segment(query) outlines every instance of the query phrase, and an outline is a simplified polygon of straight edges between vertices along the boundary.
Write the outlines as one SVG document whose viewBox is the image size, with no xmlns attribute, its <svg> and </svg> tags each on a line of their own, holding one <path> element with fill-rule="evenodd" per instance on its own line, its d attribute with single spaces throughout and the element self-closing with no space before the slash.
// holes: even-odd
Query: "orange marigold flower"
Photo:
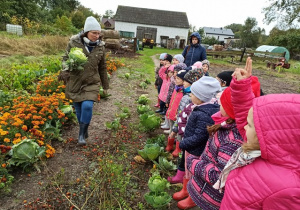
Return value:
<svg viewBox="0 0 300 210">
<path fill-rule="evenodd" d="M 20 133 L 16 133 L 15 136 L 16 138 L 21 137 L 21 134 Z"/>
<path fill-rule="evenodd" d="M 22 130 L 27 131 L 27 129 L 28 129 L 26 125 L 23 125 L 22 128 Z"/>
<path fill-rule="evenodd" d="M 9 143 L 10 141 L 10 139 L 6 138 L 4 138 L 4 142 Z"/>
</svg>

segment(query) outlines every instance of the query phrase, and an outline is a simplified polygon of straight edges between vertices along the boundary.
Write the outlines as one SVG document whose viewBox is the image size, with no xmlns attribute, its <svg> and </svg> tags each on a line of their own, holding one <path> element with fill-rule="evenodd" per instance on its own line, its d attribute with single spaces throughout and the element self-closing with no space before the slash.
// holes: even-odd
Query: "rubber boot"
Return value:
<svg viewBox="0 0 300 210">
<path fill-rule="evenodd" d="M 165 123 L 162 127 L 161 125 L 161 129 L 168 130 L 170 129 L 169 124 L 169 119 L 165 119 Z"/>
<path fill-rule="evenodd" d="M 88 126 L 86 129 L 85 135 L 85 139 L 87 139 L 89 137 L 88 134 Z"/>
<path fill-rule="evenodd" d="M 180 152 L 181 152 L 181 149 L 179 147 L 180 142 L 178 141 L 176 141 L 176 147 L 172 154 L 173 157 L 178 157 Z"/>
<path fill-rule="evenodd" d="M 182 200 L 187 197 L 189 196 L 187 189 L 187 184 L 189 180 L 189 179 L 184 178 L 183 181 L 183 187 L 180 191 L 173 194 L 173 199 L 176 200 Z"/>
<path fill-rule="evenodd" d="M 89 124 L 80 123 L 80 128 L 79 133 L 78 144 L 81 145 L 86 145 L 85 135 L 86 135 Z"/>
<path fill-rule="evenodd" d="M 171 184 L 182 183 L 183 183 L 183 178 L 185 175 L 185 171 L 182 171 L 178 169 L 176 175 L 172 177 L 168 177 L 168 179 L 167 179 Z"/>
<path fill-rule="evenodd" d="M 179 209 L 189 209 L 195 207 L 196 205 L 193 201 L 189 195 L 186 199 L 179 201 L 177 205 Z"/>
<path fill-rule="evenodd" d="M 156 107 L 160 107 L 160 100 L 159 97 L 156 105 L 153 106 Z"/>
<path fill-rule="evenodd" d="M 174 149 L 173 148 L 173 147 L 175 139 L 176 138 L 172 138 L 168 137 L 168 143 L 166 148 L 164 149 L 169 152 Z"/>
</svg>

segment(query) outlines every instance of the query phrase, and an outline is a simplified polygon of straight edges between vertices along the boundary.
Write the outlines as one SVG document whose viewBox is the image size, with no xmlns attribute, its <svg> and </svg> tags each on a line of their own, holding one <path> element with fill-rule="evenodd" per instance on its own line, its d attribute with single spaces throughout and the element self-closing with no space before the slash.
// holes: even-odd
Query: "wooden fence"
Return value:
<svg viewBox="0 0 300 210">
<path fill-rule="evenodd" d="M 215 58 L 219 57 L 222 58 L 230 57 L 231 59 L 231 61 L 229 62 L 233 63 L 237 60 L 239 60 L 239 62 L 242 62 L 245 57 L 245 59 L 249 56 L 253 59 L 251 60 L 257 61 L 255 60 L 267 61 L 271 63 L 276 63 L 281 59 L 285 57 L 285 52 L 281 53 L 266 52 L 260 51 L 249 50 L 245 48 L 242 49 L 238 51 L 234 50 L 230 51 L 208 51 L 206 52 L 207 56 L 211 56 Z"/>
</svg>

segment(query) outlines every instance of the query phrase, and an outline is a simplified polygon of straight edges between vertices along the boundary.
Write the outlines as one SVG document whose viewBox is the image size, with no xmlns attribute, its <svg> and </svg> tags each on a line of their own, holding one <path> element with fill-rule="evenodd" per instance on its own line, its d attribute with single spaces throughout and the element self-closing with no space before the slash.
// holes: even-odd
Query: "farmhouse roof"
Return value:
<svg viewBox="0 0 300 210">
<path fill-rule="evenodd" d="M 126 22 L 143 24 L 161 26 L 173 27 L 182 28 L 189 28 L 189 24 L 186 12 L 178 12 L 174 11 L 158 10 L 154 9 L 142 8 L 132 7 L 119 5 L 115 16 L 115 21 Z"/>
<path fill-rule="evenodd" d="M 101 21 L 102 24 L 105 24 L 106 22 L 110 23 L 111 27 L 114 28 L 115 26 L 115 20 L 114 19 L 106 18 L 102 18 Z"/>
<path fill-rule="evenodd" d="M 207 34 L 221 35 L 234 36 L 234 34 L 231 29 L 223 28 L 219 28 L 207 27 L 203 27 L 204 32 Z"/>
</svg>

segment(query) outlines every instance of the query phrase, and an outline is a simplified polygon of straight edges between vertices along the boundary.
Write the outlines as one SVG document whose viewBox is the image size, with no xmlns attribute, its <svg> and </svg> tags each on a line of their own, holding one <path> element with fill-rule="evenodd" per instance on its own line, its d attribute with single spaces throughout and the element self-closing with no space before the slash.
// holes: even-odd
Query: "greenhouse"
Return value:
<svg viewBox="0 0 300 210">
<path fill-rule="evenodd" d="M 263 46 L 259 46 L 256 50 L 257 51 L 267 52 L 278 53 L 284 53 L 285 51 L 285 58 L 288 62 L 290 58 L 290 54 L 289 52 L 285 47 L 275 46 L 265 45 L 261 45 Z M 259 53 L 254 53 L 257 54 Z"/>
</svg>

